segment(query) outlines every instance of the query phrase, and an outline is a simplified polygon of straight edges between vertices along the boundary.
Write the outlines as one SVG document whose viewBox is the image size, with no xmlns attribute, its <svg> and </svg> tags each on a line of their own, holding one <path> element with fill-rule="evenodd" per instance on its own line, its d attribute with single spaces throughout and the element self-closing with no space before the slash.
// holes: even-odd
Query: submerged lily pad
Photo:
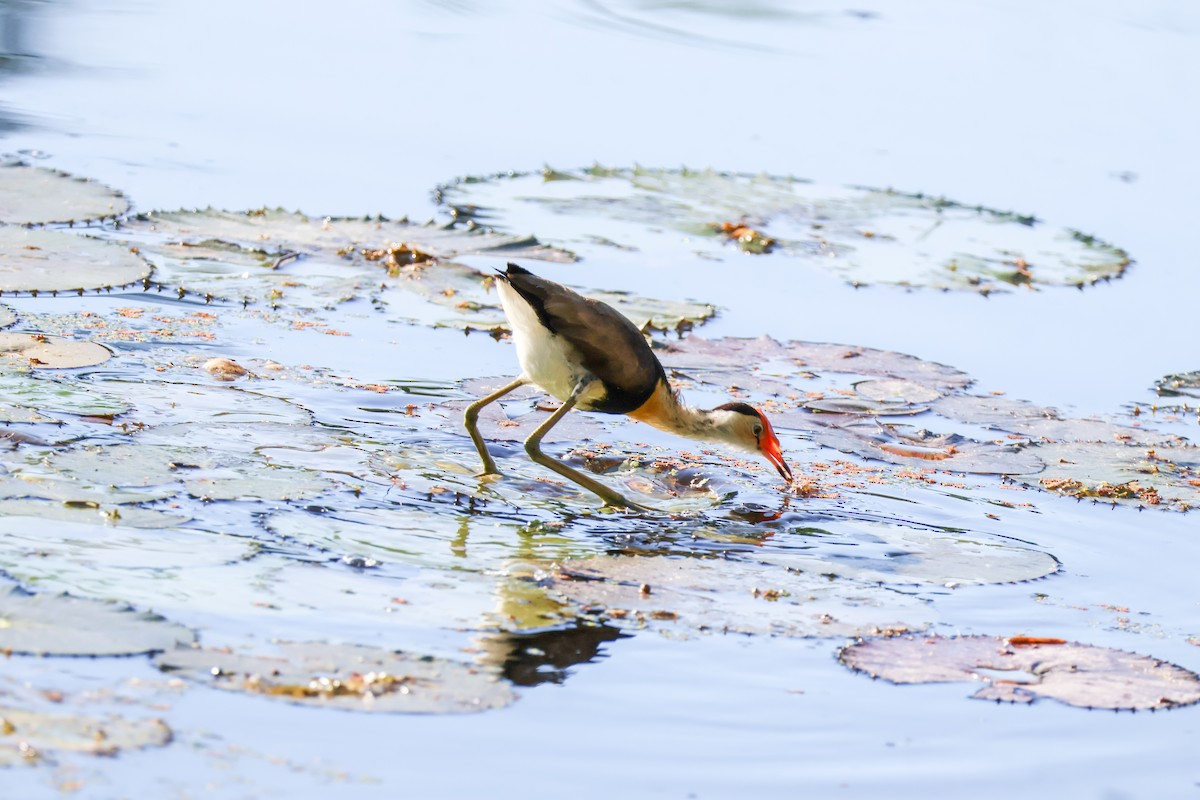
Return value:
<svg viewBox="0 0 1200 800">
<path fill-rule="evenodd" d="M 1056 573 L 1061 565 L 1051 554 L 1002 540 L 963 532 L 935 531 L 879 522 L 838 521 L 827 526 L 800 529 L 800 536 L 775 542 L 781 551 L 747 555 L 754 560 L 812 573 L 894 585 L 925 584 L 948 586 L 992 584 L 1035 580 Z"/>
<path fill-rule="evenodd" d="M 680 233 L 689 234 L 688 246 L 709 258 L 751 252 L 763 257 L 790 257 L 834 272 L 855 284 L 888 283 L 906 286 L 991 292 L 1023 286 L 1083 286 L 1122 275 L 1131 260 L 1125 251 L 1078 231 L 1048 227 L 1034 217 L 963 204 L 943 198 L 878 189 L 819 185 L 791 177 L 651 168 L 597 168 L 580 171 L 554 171 L 552 181 L 539 174 L 508 174 L 492 178 L 460 180 L 442 189 L 442 201 L 452 206 L 471 206 L 501 220 L 568 242 L 600 238 L 619 242 L 676 241 Z"/>
<path fill-rule="evenodd" d="M 338 645 L 314 642 L 279 642 L 279 656 L 242 655 L 222 650 L 183 648 L 164 653 L 155 660 L 161 670 L 218 688 L 250 693 L 294 703 L 363 712 L 392 713 L 469 713 L 504 707 L 517 698 L 509 686 L 491 669 L 444 659 L 356 645 Z"/>
<path fill-rule="evenodd" d="M 865 640 L 841 649 L 839 660 L 852 669 L 899 684 L 932 683 L 959 681 L 987 684 L 972 695 L 976 699 L 1029 703 L 1039 698 L 1050 698 L 1076 707 L 1124 710 L 1162 710 L 1200 703 L 1200 675 L 1152 657 L 1097 646 L 1056 640 L 969 636 L 957 637 L 925 636 Z"/>
<path fill-rule="evenodd" d="M 101 717 L 52 713 L 19 708 L 0 704 L 0 766 L 36 764 L 45 757 L 70 752 L 112 757 L 123 751 L 167 745 L 172 739 L 171 729 L 160 719 L 128 719 L 115 716 Z"/>
<path fill-rule="evenodd" d="M 189 629 L 168 621 L 154 613 L 137 610 L 123 603 L 88 600 L 64 594 L 31 594 L 17 587 L 0 589 L 0 652 L 9 651 L 18 654 L 72 656 L 121 656 L 156 652 L 192 643 L 194 635 Z"/>
<path fill-rule="evenodd" d="M 89 179 L 77 178 L 62 172 L 20 164 L 0 167 L 0 223 L 20 225 L 33 225 L 53 223 L 83 222 L 123 215 L 129 210 L 129 202 L 122 194 Z"/>
<path fill-rule="evenodd" d="M 0 292 L 80 292 L 87 290 L 118 287 L 142 281 L 150 275 L 152 266 L 128 248 L 98 239 L 63 231 L 0 226 Z"/>
<path fill-rule="evenodd" d="M 3 332 L 0 336 L 0 371 L 31 369 L 65 369 L 92 366 L 102 363 L 112 357 L 112 352 L 105 347 L 96 343 L 40 334 L 11 333 Z"/>
<path fill-rule="evenodd" d="M 833 637 L 867 635 L 872 632 L 922 629 L 929 623 L 930 609 L 910 596 L 859 583 L 725 559 L 676 558 L 661 556 L 600 556 L 563 562 L 548 591 L 580 607 L 583 612 L 598 613 L 613 624 L 671 632 L 739 633 L 799 637 Z"/>
</svg>

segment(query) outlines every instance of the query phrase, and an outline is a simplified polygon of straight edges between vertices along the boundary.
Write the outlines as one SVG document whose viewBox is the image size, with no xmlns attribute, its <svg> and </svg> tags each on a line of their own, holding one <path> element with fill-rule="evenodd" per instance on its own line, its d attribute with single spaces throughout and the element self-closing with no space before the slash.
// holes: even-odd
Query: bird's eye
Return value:
<svg viewBox="0 0 1200 800">
<path fill-rule="evenodd" d="M 752 429 L 753 432 L 756 438 L 760 438 L 764 430 L 762 424 L 755 424 Z"/>
</svg>

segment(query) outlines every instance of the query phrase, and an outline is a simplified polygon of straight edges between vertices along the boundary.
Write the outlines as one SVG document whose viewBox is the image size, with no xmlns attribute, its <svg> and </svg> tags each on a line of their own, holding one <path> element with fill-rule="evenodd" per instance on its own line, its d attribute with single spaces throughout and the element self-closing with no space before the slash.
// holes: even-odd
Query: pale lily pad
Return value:
<svg viewBox="0 0 1200 800">
<path fill-rule="evenodd" d="M 1050 554 L 1002 540 L 969 533 L 919 529 L 880 522 L 837 521 L 824 528 L 806 528 L 799 532 L 804 536 L 775 542 L 776 546 L 787 546 L 782 551 L 748 555 L 755 560 L 822 575 L 832 574 L 857 580 L 890 584 L 928 584 L 952 587 L 1036 580 L 1056 573 L 1060 567 L 1058 560 Z"/>
<path fill-rule="evenodd" d="M 15 587 L 8 590 L 0 589 L 0 651 L 34 655 L 115 656 L 151 653 L 189 644 L 194 640 L 194 634 L 186 628 L 168 621 L 156 614 L 137 610 L 123 603 L 94 601 L 63 594 L 32 594 Z"/>
<path fill-rule="evenodd" d="M 854 385 L 856 392 L 863 397 L 876 402 L 909 406 L 916 404 L 932 402 L 942 396 L 938 390 L 926 384 L 904 379 L 892 378 L 888 379 L 874 379 L 860 382 Z"/>
<path fill-rule="evenodd" d="M 920 630 L 930 623 L 931 609 L 911 596 L 859 583 L 725 559 L 676 558 L 661 556 L 600 556 L 564 562 L 548 587 L 551 593 L 619 626 L 646 627 L 668 633 L 735 633 L 798 637 L 834 637 L 868 635 L 873 632 Z"/>
<path fill-rule="evenodd" d="M 189 590 L 195 582 L 206 580 L 196 573 L 221 575 L 220 567 L 251 557 L 258 552 L 258 546 L 250 539 L 182 529 L 115 530 L 107 526 L 65 520 L 47 526 L 42 518 L 5 518 L 4 532 L 0 534 L 0 567 L 11 577 L 43 592 L 69 591 L 78 596 L 138 603 L 160 608 L 165 604 L 186 608 L 188 602 L 198 600 Z"/>
<path fill-rule="evenodd" d="M 124 751 L 163 746 L 172 740 L 172 730 L 160 719 L 128 719 L 115 716 L 101 717 L 62 714 L 24 709 L 0 704 L 0 767 L 35 764 L 47 757 L 69 752 L 111 757 Z"/>
<path fill-rule="evenodd" d="M 126 411 L 130 407 L 118 397 L 93 390 L 87 385 L 72 381 L 45 379 L 29 375 L 8 374 L 0 376 L 0 421 L 56 421 L 42 416 L 36 412 L 51 414 L 68 414 L 80 416 L 111 417 Z M 30 414 L 41 419 L 30 419 Z"/>
<path fill-rule="evenodd" d="M 144 281 L 151 273 L 151 265 L 126 247 L 94 238 L 58 230 L 34 229 L 0 225 L 0 292 L 30 292 L 34 293 L 81 292 L 87 290 L 118 287 Z"/>
<path fill-rule="evenodd" d="M 1200 507 L 1200 447 L 1190 445 L 1146 447 L 1120 443 L 1039 444 L 1035 449 L 1047 466 L 1038 483 L 1041 488 L 1061 494 L 1107 502 L 1155 506 L 1185 510 Z"/>
<path fill-rule="evenodd" d="M 279 642 L 277 655 L 245 655 L 222 650 L 183 648 L 164 653 L 155 659 L 159 669 L 220 689 L 258 694 L 287 702 L 362 712 L 391 713 L 471 713 L 504 707 L 517 699 L 510 687 L 491 669 L 439 658 L 357 645 L 340 645 L 312 642 Z"/>
<path fill-rule="evenodd" d="M 879 401 L 856 397 L 830 397 L 805 402 L 802 407 L 815 412 L 871 416 L 910 416 L 923 413 L 930 408 L 925 405 L 913 405 Z"/>
<path fill-rule="evenodd" d="M 58 502 L 36 499 L 0 499 L 0 517 L 31 517 L 68 523 L 87 523 L 112 527 L 135 528 L 166 528 L 178 526 L 189 521 L 189 517 L 149 508 L 100 502 L 93 500 Z"/>
<path fill-rule="evenodd" d="M 933 468 L 937 470 L 978 474 L 1021 475 L 1039 472 L 1043 466 L 1042 460 L 1032 451 L 1017 444 L 978 441 L 952 433 L 936 433 L 906 425 L 882 424 L 873 420 L 865 420 L 824 427 L 814 432 L 813 438 L 824 445 L 865 457 L 915 468 Z"/>
<path fill-rule="evenodd" d="M 688 233 L 687 246 L 708 258 L 743 257 L 742 251 L 795 259 L 834 272 L 854 284 L 886 283 L 907 286 L 992 292 L 1024 286 L 1083 286 L 1122 275 L 1131 258 L 1122 250 L 1079 231 L 1050 227 L 1031 216 L 966 205 L 942 198 L 877 189 L 820 185 L 790 177 L 650 168 L 597 168 L 580 171 L 554 171 L 555 181 L 538 173 L 459 181 L 442 189 L 443 202 L 453 206 L 467 205 L 485 210 L 490 216 L 573 243 L 601 238 L 621 242 L 675 242 Z"/>
<path fill-rule="evenodd" d="M 1200 398 L 1200 370 L 1190 372 L 1168 375 L 1156 381 L 1155 386 L 1160 396 L 1171 397 L 1183 395 L 1195 398 Z"/>
<path fill-rule="evenodd" d="M 132 407 L 125 419 L 147 425 L 169 425 L 177 423 L 226 424 L 288 423 L 307 426 L 312 420 L 312 413 L 294 403 L 234 386 L 218 386 L 170 381 L 151 381 L 139 382 L 108 380 L 92 384 L 96 389 L 120 398 Z"/>
<path fill-rule="evenodd" d="M 0 328 L 6 328 L 14 324 L 17 319 L 17 313 L 7 306 L 0 305 Z"/>
<path fill-rule="evenodd" d="M 62 172 L 20 164 L 0 167 L 0 223 L 23 225 L 82 222 L 120 216 L 129 211 L 129 202 L 122 194 L 89 179 L 77 178 Z"/>
<path fill-rule="evenodd" d="M 102 363 L 112 357 L 112 352 L 104 346 L 91 342 L 40 334 L 11 333 L 3 332 L 0 336 L 0 372 L 30 369 L 65 369 L 92 366 Z"/>
<path fill-rule="evenodd" d="M 1092 709 L 1134 710 L 1163 710 L 1200 703 L 1200 675 L 1152 657 L 1103 647 L 1051 639 L 1016 637 L 966 636 L 949 638 L 940 636 L 912 637 L 907 636 L 863 641 L 841 649 L 839 660 L 851 669 L 898 684 L 934 683 L 958 681 L 986 685 L 971 696 L 975 699 L 1028 703 L 1040 698 L 1053 699 L 1068 705 Z"/>
</svg>

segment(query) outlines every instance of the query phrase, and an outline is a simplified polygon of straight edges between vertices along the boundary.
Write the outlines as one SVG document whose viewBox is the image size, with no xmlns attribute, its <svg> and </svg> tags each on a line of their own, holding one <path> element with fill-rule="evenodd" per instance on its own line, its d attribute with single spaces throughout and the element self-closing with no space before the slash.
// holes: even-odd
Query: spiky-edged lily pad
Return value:
<svg viewBox="0 0 1200 800">
<path fill-rule="evenodd" d="M 11 374 L 0 379 L 0 421 L 56 421 L 42 416 L 37 412 L 100 417 L 112 417 L 129 409 L 128 403 L 118 397 L 93 390 L 86 385 L 75 382 L 39 378 L 34 376 Z"/>
<path fill-rule="evenodd" d="M 109 656 L 133 655 L 165 650 L 191 643 L 195 636 L 189 629 L 166 620 L 157 614 L 137 610 L 123 603 L 94 601 L 63 594 L 31 594 L 17 587 L 0 589 L 0 651 L 36 655 Z"/>
<path fill-rule="evenodd" d="M 17 321 L 17 313 L 7 306 L 0 305 L 0 328 L 6 328 L 12 325 Z"/>
<path fill-rule="evenodd" d="M 906 425 L 882 424 L 873 420 L 864 420 L 825 427 L 814 433 L 814 439 L 827 446 L 869 458 L 912 467 L 931 467 L 939 470 L 978 474 L 1023 475 L 1041 471 L 1043 464 L 1036 454 L 1015 444 L 1000 444 L 969 439 L 957 434 L 940 434 Z"/>
<path fill-rule="evenodd" d="M 129 202 L 122 194 L 89 179 L 77 178 L 62 172 L 20 164 L 0 167 L 0 223 L 20 225 L 79 222 L 119 216 L 129 211 Z"/>
<path fill-rule="evenodd" d="M 822 527 L 808 527 L 795 531 L 787 539 L 775 542 L 780 551 L 748 555 L 751 559 L 806 572 L 888 584 L 928 584 L 950 586 L 1002 583 L 1035 580 L 1056 573 L 1059 568 L 1059 561 L 1050 554 L 1000 539 L 962 532 L 928 530 L 879 522 L 838 521 Z"/>
<path fill-rule="evenodd" d="M 579 606 L 583 611 L 598 613 L 615 624 L 678 632 L 725 632 L 803 637 L 830 637 L 868 635 L 872 631 L 921 629 L 929 623 L 930 610 L 910 596 L 859 583 L 724 559 L 677 558 L 660 556 L 600 556 L 564 562 L 549 587 L 551 593 Z"/>
<path fill-rule="evenodd" d="M 930 683 L 961 681 L 987 684 L 972 695 L 976 699 L 1029 703 L 1039 698 L 1050 698 L 1076 707 L 1124 710 L 1162 710 L 1200 703 L 1200 676 L 1183 668 L 1151 657 L 1098 646 L 1047 639 L 1016 637 L 1009 639 L 987 636 L 942 637 L 937 635 L 865 640 L 841 649 L 839 660 L 852 669 L 899 684 Z"/>
<path fill-rule="evenodd" d="M 171 729 L 160 719 L 128 719 L 115 716 L 101 717 L 62 714 L 31 710 L 0 704 L 0 766 L 36 764 L 44 758 L 67 752 L 84 753 L 99 756 L 115 756 L 122 751 L 167 745 L 172 739 Z"/>
<path fill-rule="evenodd" d="M 1145 447 L 1121 443 L 1067 443 L 1038 445 L 1035 449 L 1046 464 L 1046 471 L 1039 476 L 1038 487 L 1082 499 L 1089 498 L 1104 502 L 1158 506 L 1183 510 L 1200 507 L 1200 447 L 1190 445 Z"/>
<path fill-rule="evenodd" d="M 32 292 L 43 293 L 70 292 L 117 287 L 143 281 L 151 274 L 151 265 L 126 247 L 90 237 L 63 231 L 0 226 L 0 292 Z"/>
<path fill-rule="evenodd" d="M 0 372 L 6 371 L 32 369 L 62 369 L 92 366 L 102 363 L 111 357 L 112 352 L 105 347 L 96 343 L 40 334 L 31 334 L 0 332 Z"/>
<path fill-rule="evenodd" d="M 400 713 L 469 713 L 504 707 L 515 700 L 515 693 L 490 669 L 444 659 L 356 645 L 338 645 L 314 642 L 279 642 L 277 655 L 245 655 L 222 650 L 183 648 L 164 653 L 155 660 L 160 669 L 216 688 L 246 692 L 295 703 L 363 712 Z"/>
<path fill-rule="evenodd" d="M 599 238 L 641 245 L 648 241 L 670 244 L 689 233 L 688 247 L 710 258 L 745 252 L 795 258 L 836 273 L 855 284 L 887 283 L 908 286 L 989 292 L 1023 286 L 1083 286 L 1121 275 L 1131 260 L 1124 251 L 1087 234 L 1045 225 L 1035 218 L 929 196 L 877 189 L 819 185 L 795 178 L 720 172 L 642 168 L 598 168 L 573 172 L 555 170 L 553 181 L 537 173 L 460 181 L 443 189 L 444 203 L 482 208 L 502 221 L 570 242 Z"/>
<path fill-rule="evenodd" d="M 386 282 L 389 286 L 443 293 L 447 301 L 454 296 L 463 269 L 477 283 L 483 274 L 451 263 L 452 258 L 484 254 L 499 258 L 530 258 L 559 261 L 574 261 L 572 254 L 539 244 L 535 238 L 510 236 L 462 228 L 375 219 L 338 219 L 310 217 L 300 213 L 265 209 L 249 212 L 207 211 L 152 212 L 130 221 L 121 233 L 157 262 L 160 281 L 177 286 L 182 291 L 240 301 L 266 302 L 276 306 L 295 294 L 305 302 L 338 302 L 364 296 Z M 466 308 L 477 299 L 459 298 Z M 445 271 L 429 269 L 446 265 Z"/>
</svg>

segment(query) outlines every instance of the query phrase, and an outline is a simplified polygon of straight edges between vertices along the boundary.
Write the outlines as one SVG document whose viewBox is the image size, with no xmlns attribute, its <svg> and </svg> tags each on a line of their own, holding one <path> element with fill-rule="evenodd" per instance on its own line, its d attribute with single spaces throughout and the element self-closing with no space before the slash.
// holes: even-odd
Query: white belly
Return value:
<svg viewBox="0 0 1200 800">
<path fill-rule="evenodd" d="M 503 281 L 497 281 L 498 292 L 506 315 L 513 330 L 513 337 L 518 359 L 525 376 L 560 401 L 566 401 L 580 382 L 590 375 L 578 362 L 576 352 L 568 343 L 542 326 L 531 306 Z M 588 409 L 591 401 L 603 398 L 605 392 L 601 383 L 597 381 L 579 400 L 578 407 Z"/>
</svg>

